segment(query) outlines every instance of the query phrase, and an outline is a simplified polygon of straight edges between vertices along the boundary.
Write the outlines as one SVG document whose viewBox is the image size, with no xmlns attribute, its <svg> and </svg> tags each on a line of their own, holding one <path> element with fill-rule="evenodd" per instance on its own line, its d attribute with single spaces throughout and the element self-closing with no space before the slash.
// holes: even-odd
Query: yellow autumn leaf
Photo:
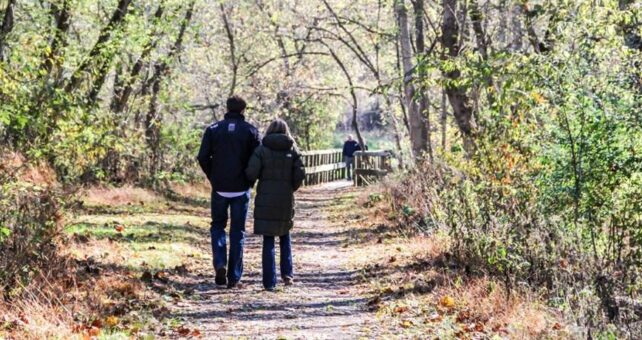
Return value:
<svg viewBox="0 0 642 340">
<path fill-rule="evenodd" d="M 106 318 L 105 323 L 107 325 L 110 327 L 115 327 L 117 324 L 118 326 L 119 321 L 118 317 L 114 316 L 110 316 Z"/>
<path fill-rule="evenodd" d="M 404 320 L 401 322 L 401 326 L 404 328 L 409 328 L 413 326 L 413 322 L 409 320 Z"/>
<path fill-rule="evenodd" d="M 444 295 L 440 300 L 440 305 L 444 307 L 451 308 L 453 308 L 455 305 L 455 300 L 451 297 L 447 295 Z"/>
</svg>

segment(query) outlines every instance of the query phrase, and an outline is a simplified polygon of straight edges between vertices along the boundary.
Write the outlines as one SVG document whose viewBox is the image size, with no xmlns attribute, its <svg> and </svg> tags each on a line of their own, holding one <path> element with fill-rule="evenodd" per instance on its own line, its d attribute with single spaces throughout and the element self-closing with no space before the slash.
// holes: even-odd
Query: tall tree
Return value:
<svg viewBox="0 0 642 340">
<path fill-rule="evenodd" d="M 70 93 L 78 89 L 84 79 L 88 78 L 92 80 L 89 85 L 89 90 L 87 94 L 90 99 L 95 97 L 100 88 L 103 84 L 114 54 L 112 53 L 106 53 L 110 46 L 110 41 L 120 27 L 124 22 L 132 0 L 119 0 L 117 6 L 113 12 L 107 25 L 101 31 L 97 41 L 87 56 L 72 75 L 71 78 L 65 87 L 66 92 Z M 95 77 L 87 76 L 95 74 Z M 93 70 L 98 70 L 94 74 Z"/>
<path fill-rule="evenodd" d="M 414 119 L 411 116 L 411 126 L 414 126 L 416 136 L 419 141 L 416 143 L 422 143 L 427 151 L 430 159 L 432 162 L 433 154 L 431 136 L 430 105 L 429 88 L 420 84 L 419 91 L 419 100 L 418 113 Z M 415 33 L 417 60 L 417 66 L 419 69 L 418 75 L 419 79 L 427 79 L 426 67 L 420 64 L 425 62 L 428 57 L 428 53 L 425 42 L 424 23 L 424 0 L 415 0 L 413 3 L 415 18 Z M 415 119 L 420 120 L 415 122 Z"/>
<path fill-rule="evenodd" d="M 151 53 L 156 47 L 160 40 L 160 35 L 157 28 L 164 12 L 164 1 L 159 4 L 159 5 L 154 15 L 156 25 L 150 32 L 148 39 L 145 43 L 141 53 L 132 67 L 129 75 L 124 77 L 125 79 L 115 86 L 114 87 L 114 95 L 112 99 L 111 106 L 112 111 L 116 113 L 121 113 L 126 109 L 136 81 L 147 63 Z"/>
<path fill-rule="evenodd" d="M 421 110 L 423 106 L 420 106 L 415 97 L 416 91 L 413 81 L 415 69 L 412 46 L 411 35 L 410 37 L 408 18 L 406 6 L 404 0 L 399 0 L 396 4 L 396 10 L 399 33 L 399 39 L 401 59 L 403 71 L 404 102 L 408 112 L 412 153 L 415 158 L 420 158 L 427 150 L 427 133 L 425 120 Z"/>
<path fill-rule="evenodd" d="M 229 45 L 230 63 L 232 74 L 232 78 L 231 83 L 229 88 L 229 92 L 228 96 L 232 96 L 236 90 L 239 70 L 240 58 L 237 54 L 236 45 L 233 29 L 231 23 L 228 18 L 224 4 L 222 1 L 219 5 L 226 35 Z"/>
<path fill-rule="evenodd" d="M 163 119 L 162 114 L 159 109 L 159 96 L 163 77 L 168 76 L 170 71 L 169 62 L 174 61 L 177 56 L 181 53 L 186 32 L 192 20 L 194 8 L 196 0 L 193 0 L 188 4 L 186 12 L 180 26 L 178 35 L 173 45 L 165 58 L 155 63 L 153 76 L 150 80 L 151 86 L 151 95 L 148 110 L 145 121 L 145 134 L 151 153 L 150 174 L 156 174 L 159 169 L 161 160 L 160 153 L 160 136 L 161 126 Z"/>
<path fill-rule="evenodd" d="M 461 70 L 454 64 L 454 59 L 458 57 L 461 51 L 459 39 L 460 33 L 460 29 L 457 18 L 458 0 L 443 0 L 442 39 L 442 44 L 445 50 L 445 58 L 448 63 L 448 67 L 443 72 L 445 79 L 445 90 L 453 110 L 453 114 L 456 122 L 464 138 L 464 143 L 468 152 L 472 152 L 472 136 L 474 132 L 475 124 L 473 118 L 473 109 L 466 88 L 460 84 Z"/>
</svg>

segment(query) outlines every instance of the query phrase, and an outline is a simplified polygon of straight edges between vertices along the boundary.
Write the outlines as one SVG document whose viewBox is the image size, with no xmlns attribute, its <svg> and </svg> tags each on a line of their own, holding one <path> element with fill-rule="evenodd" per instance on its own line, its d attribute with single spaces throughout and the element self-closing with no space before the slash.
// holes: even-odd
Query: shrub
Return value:
<svg viewBox="0 0 642 340">
<path fill-rule="evenodd" d="M 59 260 L 57 253 L 61 234 L 62 222 L 62 193 L 54 187 L 36 185 L 32 183 L 11 179 L 4 175 L 0 180 L 0 289 L 6 301 L 22 293 L 22 288 L 30 284 L 33 278 L 39 274 L 42 269 L 52 268 Z"/>
</svg>

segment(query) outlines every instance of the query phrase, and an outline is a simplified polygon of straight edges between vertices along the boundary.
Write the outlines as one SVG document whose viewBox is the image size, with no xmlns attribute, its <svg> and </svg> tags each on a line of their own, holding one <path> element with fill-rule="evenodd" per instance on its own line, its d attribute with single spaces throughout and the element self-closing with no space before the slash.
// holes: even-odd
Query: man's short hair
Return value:
<svg viewBox="0 0 642 340">
<path fill-rule="evenodd" d="M 227 109 L 229 112 L 242 113 L 245 109 L 247 105 L 246 101 L 244 99 L 237 95 L 233 95 L 227 99 Z"/>
</svg>

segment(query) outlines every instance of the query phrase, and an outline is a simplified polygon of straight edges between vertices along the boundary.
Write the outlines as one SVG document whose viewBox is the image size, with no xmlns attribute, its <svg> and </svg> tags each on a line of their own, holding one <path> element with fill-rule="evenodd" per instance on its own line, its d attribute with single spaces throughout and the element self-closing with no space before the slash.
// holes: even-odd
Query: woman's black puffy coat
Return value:
<svg viewBox="0 0 642 340">
<path fill-rule="evenodd" d="M 269 134 L 263 140 L 262 145 L 256 148 L 250 160 L 246 173 L 247 178 L 252 184 L 258 179 L 258 185 L 256 193 L 254 212 L 254 233 L 259 235 L 276 236 L 282 236 L 288 234 L 293 225 L 294 209 L 294 193 L 302 184 L 305 177 L 305 170 L 298 151 L 294 145 L 294 141 L 288 136 L 284 134 Z"/>
</svg>

